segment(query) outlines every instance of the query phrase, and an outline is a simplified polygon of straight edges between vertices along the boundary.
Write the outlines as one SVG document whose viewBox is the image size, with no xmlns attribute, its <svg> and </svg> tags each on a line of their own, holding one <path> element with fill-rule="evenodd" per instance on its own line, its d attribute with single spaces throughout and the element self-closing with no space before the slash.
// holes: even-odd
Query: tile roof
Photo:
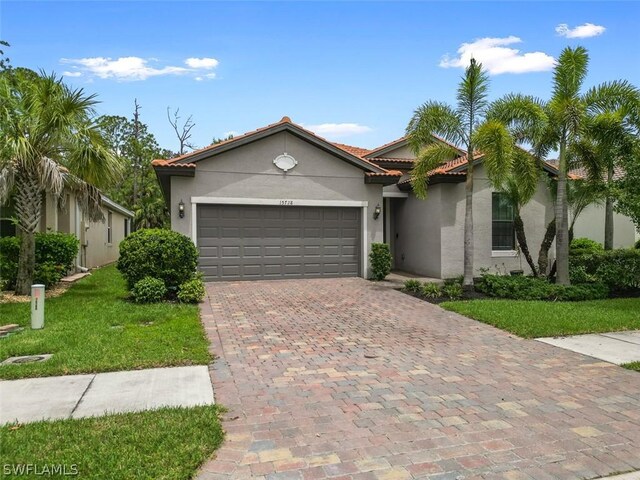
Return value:
<svg viewBox="0 0 640 480">
<path fill-rule="evenodd" d="M 334 142 L 333 141 L 333 145 L 341 149 L 346 151 L 351 154 L 356 156 L 362 158 L 371 150 L 368 149 L 350 145 Z"/>
<path fill-rule="evenodd" d="M 404 176 L 403 172 L 396 170 L 389 170 L 385 172 L 375 173 L 370 172 L 365 174 L 367 176 L 386 176 L 401 177 L 403 174 Z"/>
<path fill-rule="evenodd" d="M 151 162 L 152 166 L 157 167 L 161 167 L 182 168 L 196 168 L 196 163 L 175 163 L 171 160 L 156 159 Z"/>
<path fill-rule="evenodd" d="M 373 158 L 369 158 L 370 161 L 375 162 L 385 162 L 404 163 L 408 163 L 412 164 L 416 161 L 415 160 L 414 158 L 407 158 L 387 157 L 377 157 Z"/>
</svg>

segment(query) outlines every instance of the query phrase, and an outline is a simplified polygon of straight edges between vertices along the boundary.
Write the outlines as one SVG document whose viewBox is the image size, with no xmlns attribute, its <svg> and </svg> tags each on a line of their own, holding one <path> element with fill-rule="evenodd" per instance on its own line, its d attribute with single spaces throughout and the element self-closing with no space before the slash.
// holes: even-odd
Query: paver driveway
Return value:
<svg viewBox="0 0 640 480">
<path fill-rule="evenodd" d="M 292 281 L 266 281 L 208 284 L 209 302 L 203 308 L 203 320 L 217 358 L 211 372 L 217 402 L 229 407 L 224 425 L 228 436 L 216 457 L 204 465 L 199 478 L 322 479 L 332 477 L 362 479 L 447 478 L 565 479 L 590 478 L 640 468 L 640 374 L 532 340 L 524 340 L 384 287 L 357 278 Z"/>
</svg>

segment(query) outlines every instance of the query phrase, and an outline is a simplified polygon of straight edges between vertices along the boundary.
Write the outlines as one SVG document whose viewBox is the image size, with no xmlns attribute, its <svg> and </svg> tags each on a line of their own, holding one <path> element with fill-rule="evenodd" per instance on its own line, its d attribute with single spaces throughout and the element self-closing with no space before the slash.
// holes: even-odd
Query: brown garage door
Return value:
<svg viewBox="0 0 640 480">
<path fill-rule="evenodd" d="M 205 274 L 205 281 L 355 276 L 360 274 L 361 231 L 360 208 L 275 206 L 197 205 L 197 242 L 199 249 L 199 268 Z"/>
</svg>

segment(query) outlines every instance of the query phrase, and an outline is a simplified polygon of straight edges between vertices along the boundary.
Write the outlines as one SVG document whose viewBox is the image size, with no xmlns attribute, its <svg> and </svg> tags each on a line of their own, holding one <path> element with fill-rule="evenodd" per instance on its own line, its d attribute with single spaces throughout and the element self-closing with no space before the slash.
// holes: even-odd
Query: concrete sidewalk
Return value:
<svg viewBox="0 0 640 480">
<path fill-rule="evenodd" d="M 619 332 L 596 334 L 579 335 L 563 337 L 557 337 L 537 338 L 538 341 L 559 347 L 568 350 L 586 355 L 619 365 L 634 362 L 640 361 L 640 331 L 628 331 L 626 332 Z"/>
<path fill-rule="evenodd" d="M 165 368 L 66 376 L 34 378 L 6 381 L 0 381 L 0 424 L 15 421 L 25 423 L 48 419 L 81 418 L 116 413 L 148 410 L 167 406 L 178 407 L 188 407 L 215 403 L 207 365 L 195 366 Z"/>
</svg>

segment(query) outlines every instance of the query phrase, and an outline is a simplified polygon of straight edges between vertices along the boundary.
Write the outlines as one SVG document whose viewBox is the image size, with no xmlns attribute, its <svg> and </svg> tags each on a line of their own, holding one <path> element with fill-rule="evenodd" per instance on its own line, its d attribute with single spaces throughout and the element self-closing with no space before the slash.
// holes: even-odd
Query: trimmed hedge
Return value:
<svg viewBox="0 0 640 480">
<path fill-rule="evenodd" d="M 570 246 L 570 255 L 576 255 L 595 254 L 604 251 L 602 244 L 588 238 L 577 238 L 572 240 Z"/>
<path fill-rule="evenodd" d="M 384 243 L 371 243 L 371 251 L 369 255 L 372 279 L 379 281 L 384 280 L 391 271 L 392 256 L 391 258 L 389 245 Z"/>
<path fill-rule="evenodd" d="M 635 247 L 636 249 L 640 249 L 640 238 L 637 242 L 636 240 Z"/>
<path fill-rule="evenodd" d="M 201 278 L 194 278 L 182 284 L 179 289 L 177 296 L 178 300 L 183 303 L 198 303 L 202 302 L 205 296 L 205 289 L 204 284 Z"/>
<path fill-rule="evenodd" d="M 75 235 L 56 232 L 35 233 L 35 261 L 34 282 L 41 283 L 48 287 L 57 283 L 73 268 L 79 248 L 79 242 Z M 14 288 L 17 277 L 20 242 L 19 237 L 5 237 L 0 239 L 0 277 L 5 283 L 5 288 Z"/>
<path fill-rule="evenodd" d="M 167 288 L 162 280 L 148 276 L 140 280 L 136 283 L 131 291 L 131 296 L 136 303 L 154 303 L 162 301 L 167 294 Z"/>
<path fill-rule="evenodd" d="M 174 231 L 161 229 L 142 229 L 131 234 L 120 243 L 120 256 L 116 266 L 127 282 L 128 288 L 132 289 L 136 283 L 146 277 L 151 277 L 162 280 L 167 288 L 175 290 L 183 283 L 193 278 L 196 271 L 198 256 L 197 250 L 192 241 L 186 236 Z"/>
<path fill-rule="evenodd" d="M 640 288 L 640 249 L 630 249 L 618 249 L 590 254 L 575 256 L 571 256 L 570 261 L 570 273 L 573 278 L 580 276 L 585 276 L 587 281 L 599 282 L 608 286 L 611 291 L 616 292 L 622 292 Z"/>
<path fill-rule="evenodd" d="M 563 301 L 574 301 L 589 300 L 606 298 L 609 294 L 609 289 L 604 283 L 593 283 L 565 286 L 551 283 L 546 280 L 534 277 L 493 275 L 485 274 L 476 284 L 476 290 L 494 297 L 518 300 L 540 300 Z"/>
</svg>

